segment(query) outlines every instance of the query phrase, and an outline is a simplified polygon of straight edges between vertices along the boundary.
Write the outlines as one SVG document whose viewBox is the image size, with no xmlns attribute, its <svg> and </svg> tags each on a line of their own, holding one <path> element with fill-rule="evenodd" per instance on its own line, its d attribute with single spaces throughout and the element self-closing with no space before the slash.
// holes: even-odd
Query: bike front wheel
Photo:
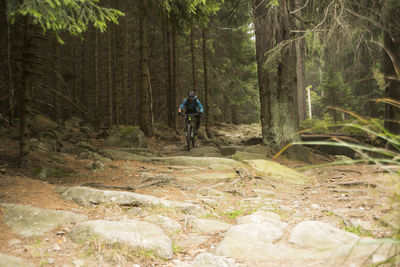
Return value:
<svg viewBox="0 0 400 267">
<path fill-rule="evenodd" d="M 192 131 L 192 127 L 189 123 L 187 126 L 186 136 L 187 150 L 190 151 L 191 147 Z"/>
</svg>

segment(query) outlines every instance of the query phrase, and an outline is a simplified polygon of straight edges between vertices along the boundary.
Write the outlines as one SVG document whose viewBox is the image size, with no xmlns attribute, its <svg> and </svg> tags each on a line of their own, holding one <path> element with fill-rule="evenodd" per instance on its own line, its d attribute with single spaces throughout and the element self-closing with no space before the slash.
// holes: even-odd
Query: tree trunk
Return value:
<svg viewBox="0 0 400 267">
<path fill-rule="evenodd" d="M 172 26 L 172 86 L 171 99 L 171 103 L 173 108 L 172 117 L 172 129 L 176 130 L 178 129 L 177 124 L 177 113 L 178 99 L 177 101 L 178 95 L 178 90 L 177 83 L 178 85 L 177 76 L 177 46 L 176 39 L 177 37 L 176 26 L 174 23 Z"/>
<path fill-rule="evenodd" d="M 10 126 L 13 126 L 14 121 L 14 117 L 15 97 L 15 90 L 13 80 L 13 75 L 11 61 L 11 57 L 12 53 L 11 48 L 11 27 L 8 21 L 7 22 L 7 70 L 8 74 L 9 94 L 9 107 L 10 111 L 9 116 Z M 6 15 L 7 17 L 7 12 L 6 10 Z M 7 10 L 7 6 L 5 9 Z"/>
<path fill-rule="evenodd" d="M 165 85 L 165 88 L 167 88 L 167 98 L 165 110 L 167 110 L 166 118 L 167 122 L 167 125 L 169 125 L 169 115 L 171 111 L 172 107 L 170 105 L 169 93 L 170 85 L 169 86 L 170 81 L 169 74 L 170 76 L 169 67 L 169 51 L 168 47 L 169 43 L 168 17 L 166 13 L 164 16 L 163 14 L 162 25 L 163 46 L 163 53 L 164 73 L 164 77 L 163 77 Z"/>
<path fill-rule="evenodd" d="M 168 114 L 168 126 L 173 129 L 176 129 L 174 114 L 175 113 L 177 112 L 177 108 L 174 104 L 174 97 L 175 99 L 174 93 L 175 91 L 173 77 L 173 65 L 174 67 L 173 59 L 174 61 L 173 52 L 173 39 L 172 26 L 171 22 L 168 23 L 167 32 L 167 45 L 168 61 L 167 65 L 168 77 L 168 90 L 167 94 Z"/>
<path fill-rule="evenodd" d="M 29 99 L 32 88 L 33 83 L 32 72 L 34 68 L 33 64 L 34 60 L 35 47 L 33 29 L 33 19 L 29 16 L 25 16 L 25 31 L 24 35 L 23 58 L 23 64 L 22 85 L 20 89 L 20 132 L 19 155 L 19 164 L 21 168 L 26 167 L 27 156 L 28 156 L 30 149 L 30 139 L 28 125 L 27 121 L 30 114 L 30 99 Z"/>
<path fill-rule="evenodd" d="M 86 63 L 86 53 L 85 44 L 83 40 L 81 40 L 80 45 L 80 63 L 79 70 L 80 68 L 79 74 L 80 80 L 78 90 L 80 98 L 79 102 L 82 108 L 81 114 L 81 118 L 84 119 L 87 115 L 85 111 L 87 106 L 88 94 L 87 89 L 85 85 L 85 81 L 86 75 L 85 77 Z"/>
<path fill-rule="evenodd" d="M 140 102 L 140 113 L 139 124 L 141 129 L 147 137 L 152 136 L 153 132 L 151 125 L 151 113 L 150 106 L 151 108 L 149 89 L 149 83 L 150 79 L 149 74 L 149 58 L 148 31 L 148 26 L 147 15 L 148 17 L 147 9 L 147 5 L 146 0 L 140 0 L 140 8 L 141 12 L 140 17 L 140 61 L 141 79 Z"/>
<path fill-rule="evenodd" d="M 400 103 L 400 77 L 397 76 L 395 67 L 400 61 L 400 34 L 396 26 L 398 23 L 398 14 L 400 14 L 400 2 L 393 0 L 386 0 L 384 7 L 384 21 L 385 25 L 384 38 L 384 48 L 385 48 L 383 64 L 383 69 L 386 79 L 385 97 L 392 99 Z M 385 127 L 391 132 L 395 134 L 400 134 L 400 109 L 392 105 L 386 104 L 385 109 Z M 390 57 L 388 53 L 392 54 L 392 58 Z"/>
<path fill-rule="evenodd" d="M 193 90 L 196 94 L 197 92 L 197 75 L 195 57 L 195 51 L 194 36 L 194 32 L 195 28 L 193 27 L 192 27 L 190 36 L 191 38 L 191 50 L 192 68 L 192 74 Z"/>
<path fill-rule="evenodd" d="M 211 138 L 211 135 L 209 129 L 209 110 L 208 91 L 209 91 L 208 84 L 208 76 L 207 55 L 207 33 L 205 27 L 202 31 L 203 44 L 203 62 L 204 82 L 204 95 L 205 97 L 204 102 L 204 106 L 205 116 L 204 123 L 207 135 Z"/>
<path fill-rule="evenodd" d="M 109 130 L 112 127 L 113 123 L 113 80 L 112 73 L 113 75 L 112 62 L 112 47 L 111 43 L 112 39 L 112 35 L 111 30 L 108 30 L 107 41 L 107 67 L 108 87 L 108 126 Z"/>
<path fill-rule="evenodd" d="M 297 65 L 296 63 L 297 86 L 297 96 L 298 108 L 299 120 L 305 120 L 307 112 L 306 107 L 306 95 L 305 72 L 305 68 L 304 45 L 304 39 L 300 39 L 296 41 L 296 57 Z M 301 0 L 295 0 L 295 8 L 296 10 L 302 7 L 303 1 Z M 302 29 L 302 22 L 297 19 L 296 22 L 296 28 L 300 30 Z M 299 17 L 301 17 L 301 9 L 295 14 Z"/>
<path fill-rule="evenodd" d="M 122 91 L 122 87 L 120 81 L 120 70 L 118 62 L 118 57 L 117 52 L 116 43 L 117 38 L 116 35 L 116 31 L 120 28 L 117 28 L 114 24 L 113 26 L 113 38 L 112 42 L 113 64 L 113 78 L 114 82 L 115 102 L 115 122 L 117 126 L 120 125 L 122 106 L 121 99 Z"/>
<path fill-rule="evenodd" d="M 94 29 L 95 40 L 94 41 L 94 89 L 95 106 L 94 109 L 95 125 L 99 127 L 99 76 L 98 57 L 98 34 L 96 29 Z"/>
<path fill-rule="evenodd" d="M 55 35 L 53 38 L 53 84 L 55 92 L 54 93 L 54 99 L 53 103 L 55 108 L 55 121 L 60 125 L 61 125 L 62 110 L 61 96 L 61 92 L 60 71 L 60 66 L 59 61 L 60 63 L 59 44 L 57 39 Z"/>
<path fill-rule="evenodd" d="M 123 52 L 124 50 L 123 57 L 123 81 L 122 102 L 122 111 L 124 115 L 124 124 L 128 124 L 128 108 L 127 101 L 129 94 L 128 95 L 129 85 L 129 79 L 128 81 L 129 73 L 129 66 L 128 62 L 129 52 L 129 25 L 127 19 L 128 18 L 125 18 L 124 23 L 124 45 Z"/>
<path fill-rule="evenodd" d="M 261 107 L 262 142 L 274 149 L 278 150 L 292 141 L 299 140 L 298 131 L 298 114 L 296 94 L 297 89 L 296 78 L 296 56 L 294 44 L 288 44 L 282 47 L 275 53 L 269 53 L 267 58 L 266 53 L 284 41 L 291 38 L 290 31 L 292 24 L 288 12 L 288 4 L 289 0 L 279 0 L 279 6 L 273 6 L 267 7 L 263 0 L 255 0 L 254 4 L 256 47 L 258 76 Z"/>
</svg>

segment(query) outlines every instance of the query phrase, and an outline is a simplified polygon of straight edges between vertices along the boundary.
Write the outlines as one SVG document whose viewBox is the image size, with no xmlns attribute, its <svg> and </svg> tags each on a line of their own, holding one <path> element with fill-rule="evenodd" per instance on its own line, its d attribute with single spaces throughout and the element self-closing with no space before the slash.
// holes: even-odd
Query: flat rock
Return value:
<svg viewBox="0 0 400 267">
<path fill-rule="evenodd" d="M 261 197 L 268 198 L 274 197 L 276 195 L 275 192 L 269 190 L 256 188 L 255 189 L 251 190 L 259 196 Z"/>
<path fill-rule="evenodd" d="M 175 157 L 158 157 L 150 158 L 151 162 L 167 165 L 189 166 L 208 167 L 209 167 L 214 164 L 223 164 L 228 165 L 234 167 L 240 167 L 241 165 L 240 163 L 232 159 L 225 158 L 219 157 L 196 157 L 182 156 L 179 156 Z"/>
<path fill-rule="evenodd" d="M 232 159 L 239 161 L 249 160 L 260 159 L 265 159 L 268 157 L 265 155 L 249 152 L 238 151 L 230 157 L 232 157 Z"/>
<path fill-rule="evenodd" d="M 225 196 L 225 193 L 223 192 L 210 187 L 202 187 L 197 190 L 197 194 L 203 196 L 210 196 L 221 197 Z"/>
<path fill-rule="evenodd" d="M 112 157 L 112 159 L 117 160 L 131 160 L 146 161 L 147 157 L 137 154 L 136 154 L 126 151 L 116 149 L 106 148 L 108 149 L 104 149 L 100 150 L 100 155 L 101 153 L 104 157 L 105 156 L 107 155 Z"/>
<path fill-rule="evenodd" d="M 287 223 L 282 222 L 280 216 L 277 214 L 272 212 L 262 211 L 258 211 L 250 215 L 242 217 L 238 219 L 238 224 L 259 224 L 264 223 L 271 224 L 272 226 L 277 228 L 281 230 L 285 229 L 288 225 Z"/>
<path fill-rule="evenodd" d="M 222 256 L 218 256 L 208 253 L 203 253 L 196 256 L 192 263 L 192 267 L 234 267 L 238 266 L 233 259 L 227 258 Z"/>
<path fill-rule="evenodd" d="M 181 239 L 175 240 L 176 244 L 181 248 L 185 250 L 196 248 L 207 242 L 208 238 L 206 236 L 196 235 L 188 235 L 190 236 L 185 236 L 185 237 Z"/>
<path fill-rule="evenodd" d="M 268 223 L 262 223 L 260 224 L 242 224 L 231 227 L 225 235 L 223 239 L 216 249 L 216 255 L 230 257 L 242 260 L 255 260 L 278 259 L 286 257 L 286 254 L 290 254 L 290 249 L 288 248 L 284 250 L 272 243 L 280 239 L 282 235 L 282 231 Z"/>
<path fill-rule="evenodd" d="M 14 204 L 3 203 L 0 205 L 4 207 L 4 215 L 3 219 L 7 225 L 11 227 L 12 231 L 24 237 L 30 237 L 39 236 L 45 233 L 53 230 L 63 225 L 71 223 L 80 222 L 87 220 L 87 216 L 68 211 L 56 210 L 50 210 Z"/>
<path fill-rule="evenodd" d="M 221 164 L 213 164 L 208 167 L 212 170 L 221 171 L 231 170 L 235 167 L 229 166 L 231 165 Z"/>
<path fill-rule="evenodd" d="M 304 248 L 313 248 L 318 249 L 329 248 L 345 244 L 353 243 L 359 240 L 358 236 L 325 223 L 317 221 L 305 221 L 296 225 L 292 230 L 289 238 L 289 242 Z"/>
<path fill-rule="evenodd" d="M 293 184 L 308 184 L 312 183 L 312 179 L 294 170 L 275 162 L 266 160 L 257 159 L 255 160 L 249 160 L 248 162 L 253 169 L 258 172 L 259 175 L 268 178 Z"/>
<path fill-rule="evenodd" d="M 214 220 L 202 219 L 198 219 L 197 218 L 189 220 L 189 225 L 195 233 L 196 232 L 206 234 L 213 234 L 227 231 L 231 226 L 232 225 L 226 223 Z"/>
<path fill-rule="evenodd" d="M 33 267 L 34 265 L 29 263 L 24 260 L 20 258 L 15 257 L 0 253 L 0 266 L 3 267 Z"/>
<path fill-rule="evenodd" d="M 191 203 L 167 200 L 161 199 L 153 196 L 134 193 L 130 192 L 116 191 L 102 190 L 85 187 L 74 186 L 60 195 L 66 200 L 73 201 L 82 206 L 88 207 L 99 204 L 106 203 L 113 203 L 124 206 L 156 206 L 158 205 L 172 208 L 185 213 L 201 216 L 207 212 L 199 206 Z"/>
<path fill-rule="evenodd" d="M 174 220 L 168 217 L 160 215 L 152 215 L 144 217 L 146 218 L 143 219 L 148 222 L 156 225 L 169 232 L 174 232 L 182 230 L 182 228 L 180 224 Z"/>
<path fill-rule="evenodd" d="M 214 181 L 229 180 L 237 177 L 237 174 L 234 172 L 213 172 L 211 173 L 206 173 L 194 174 L 190 175 L 190 178 L 201 181 Z"/>
<path fill-rule="evenodd" d="M 201 157 L 206 157 L 210 155 L 217 155 L 222 156 L 220 153 L 219 149 L 213 146 L 203 146 L 199 147 L 196 147 L 192 149 L 189 151 L 181 151 L 173 153 L 172 156 L 182 156 Z"/>
<path fill-rule="evenodd" d="M 128 246 L 135 250 L 139 250 L 152 251 L 157 256 L 164 259 L 171 259 L 173 255 L 171 241 L 163 232 L 160 227 L 149 223 L 135 220 L 112 221 L 100 220 L 96 220 L 94 221 L 87 221 L 73 228 L 69 235 L 72 241 L 79 243 L 85 242 L 87 240 L 95 237 L 110 244 L 117 244 L 123 246 Z"/>
</svg>

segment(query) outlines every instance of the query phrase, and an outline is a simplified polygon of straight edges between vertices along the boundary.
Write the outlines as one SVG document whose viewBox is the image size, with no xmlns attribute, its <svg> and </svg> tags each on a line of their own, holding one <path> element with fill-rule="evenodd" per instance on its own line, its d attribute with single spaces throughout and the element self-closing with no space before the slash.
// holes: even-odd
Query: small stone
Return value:
<svg viewBox="0 0 400 267">
<path fill-rule="evenodd" d="M 85 262 L 83 260 L 79 259 L 80 260 L 75 260 L 71 262 L 73 263 L 75 267 L 79 267 L 84 266 Z"/>
<path fill-rule="evenodd" d="M 57 244 L 56 244 L 53 249 L 56 251 L 60 251 L 61 249 L 61 247 Z"/>
<path fill-rule="evenodd" d="M 321 208 L 320 205 L 316 204 L 312 204 L 311 207 L 311 208 L 316 209 L 320 209 Z"/>
<path fill-rule="evenodd" d="M 22 243 L 22 241 L 18 239 L 13 239 L 9 241 L 8 244 L 11 248 L 12 247 Z"/>
<path fill-rule="evenodd" d="M 54 259 L 52 258 L 50 258 L 46 261 L 50 264 L 54 264 Z"/>
</svg>

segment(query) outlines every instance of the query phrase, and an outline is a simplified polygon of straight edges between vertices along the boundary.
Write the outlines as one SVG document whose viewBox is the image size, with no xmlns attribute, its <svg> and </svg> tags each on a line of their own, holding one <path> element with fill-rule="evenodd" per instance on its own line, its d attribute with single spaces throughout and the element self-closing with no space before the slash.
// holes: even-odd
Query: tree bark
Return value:
<svg viewBox="0 0 400 267">
<path fill-rule="evenodd" d="M 209 129 L 209 104 L 208 95 L 209 91 L 208 84 L 208 76 L 207 55 L 207 33 L 205 27 L 202 31 L 203 47 L 203 62 L 204 82 L 204 95 L 205 97 L 204 102 L 204 106 L 205 116 L 204 123 L 207 135 L 211 138 L 211 135 Z"/>
<path fill-rule="evenodd" d="M 26 167 L 27 159 L 30 149 L 30 138 L 27 120 L 30 114 L 30 94 L 32 90 L 33 80 L 32 76 L 35 48 L 33 29 L 33 19 L 29 16 L 25 16 L 25 25 L 23 53 L 23 64 L 22 85 L 20 89 L 20 131 L 19 154 L 19 166 L 22 168 Z"/>
<path fill-rule="evenodd" d="M 296 56 L 294 44 L 287 44 L 279 48 L 271 53 L 271 49 L 275 48 L 283 42 L 291 38 L 290 29 L 292 29 L 292 23 L 288 11 L 288 5 L 291 1 L 293 5 L 293 0 L 279 0 L 279 6 L 271 7 L 267 7 L 266 3 L 262 0 L 255 0 L 254 3 L 256 47 L 258 76 L 261 107 L 262 142 L 273 149 L 278 150 L 292 141 L 299 140 L 298 131 L 298 114 L 296 93 L 297 89 L 296 76 Z"/>
<path fill-rule="evenodd" d="M 129 52 L 129 25 L 126 17 L 124 20 L 124 38 L 123 55 L 124 53 L 123 60 L 123 81 L 122 102 L 122 111 L 124 115 L 124 123 L 128 125 L 128 112 L 127 101 L 129 94 L 128 95 L 129 85 L 129 79 L 128 81 L 129 73 L 129 66 L 128 62 Z"/>
<path fill-rule="evenodd" d="M 148 18 L 147 5 L 146 0 L 140 0 L 140 8 L 141 12 L 140 17 L 140 61 L 141 79 L 140 102 L 140 113 L 139 124 L 141 129 L 147 137 L 152 136 L 153 132 L 151 125 L 151 113 L 150 106 L 151 108 L 149 89 L 149 83 L 150 79 L 149 74 L 149 58 L 148 31 Z"/>
<path fill-rule="evenodd" d="M 400 77 L 397 77 L 395 66 L 400 60 L 400 34 L 398 30 L 399 29 L 398 14 L 400 14 L 400 2 L 393 0 L 386 0 L 383 11 L 385 28 L 384 35 L 384 48 L 383 71 L 385 75 L 386 79 L 385 97 L 392 99 L 400 103 Z M 400 134 L 400 109 L 390 104 L 386 104 L 385 109 L 385 127 L 391 132 L 395 134 Z M 392 55 L 392 59 L 388 53 L 388 52 Z"/>
<path fill-rule="evenodd" d="M 14 117 L 15 97 L 15 90 L 13 80 L 13 75 L 11 61 L 11 53 L 12 55 L 11 46 L 11 27 L 8 21 L 6 21 L 7 25 L 7 71 L 8 75 L 9 91 L 9 107 L 10 111 L 9 116 L 10 126 L 13 126 L 14 121 Z M 7 6 L 6 8 L 5 6 L 5 10 L 7 10 Z M 6 12 L 6 17 L 7 15 L 7 11 Z"/>
<path fill-rule="evenodd" d="M 113 80 L 112 73 L 113 75 L 112 66 L 112 44 L 111 46 L 112 40 L 112 34 L 111 30 L 108 30 L 107 41 L 107 67 L 108 97 L 108 128 L 110 129 L 113 125 Z"/>
<path fill-rule="evenodd" d="M 304 39 L 300 39 L 296 41 L 296 59 L 297 63 L 296 64 L 297 86 L 297 96 L 298 108 L 299 120 L 305 120 L 307 112 L 306 107 L 306 99 L 305 68 L 304 45 Z M 295 8 L 296 10 L 302 7 L 303 1 L 301 0 L 295 0 Z M 302 22 L 297 19 L 296 22 L 296 28 L 300 30 L 302 29 Z M 295 14 L 299 17 L 301 17 L 301 9 Z"/>
<path fill-rule="evenodd" d="M 57 39 L 55 35 L 53 38 L 53 82 L 54 90 L 55 90 L 53 103 L 55 108 L 55 121 L 60 125 L 61 125 L 62 109 L 61 98 L 60 100 L 61 94 L 61 89 L 60 76 L 59 78 L 60 72 L 60 66 L 59 62 L 60 57 L 59 50 L 59 44 Z"/>
<path fill-rule="evenodd" d="M 98 57 L 98 34 L 96 29 L 94 29 L 94 91 L 95 105 L 94 109 L 95 125 L 98 126 L 99 124 L 99 76 Z"/>
<path fill-rule="evenodd" d="M 196 94 L 197 92 L 197 77 L 196 64 L 195 51 L 194 36 L 194 32 L 195 28 L 193 27 L 192 27 L 190 35 L 191 41 L 191 50 L 192 68 L 192 76 L 193 90 Z"/>
<path fill-rule="evenodd" d="M 168 77 L 168 90 L 167 94 L 168 114 L 168 126 L 173 129 L 176 129 L 175 119 L 175 115 L 173 115 L 177 112 L 177 108 L 175 104 L 174 106 L 175 100 L 175 94 L 173 69 L 174 63 L 173 64 L 174 59 L 173 46 L 173 34 L 171 21 L 169 21 L 167 29 L 167 45 L 168 61 L 167 65 Z"/>
<path fill-rule="evenodd" d="M 178 129 L 177 124 L 177 118 L 178 94 L 178 90 L 177 83 L 178 85 L 177 76 L 177 41 L 176 43 L 177 35 L 176 26 L 175 22 L 172 26 L 172 84 L 171 101 L 173 109 L 172 116 L 172 129 L 176 130 Z"/>
</svg>

